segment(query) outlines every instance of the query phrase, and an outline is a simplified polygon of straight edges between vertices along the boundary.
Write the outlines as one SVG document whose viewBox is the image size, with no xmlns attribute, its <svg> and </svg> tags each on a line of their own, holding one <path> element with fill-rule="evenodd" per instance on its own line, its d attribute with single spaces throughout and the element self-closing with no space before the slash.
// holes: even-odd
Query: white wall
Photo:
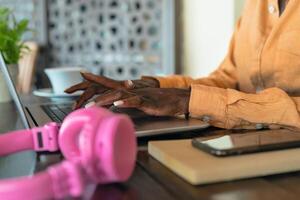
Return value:
<svg viewBox="0 0 300 200">
<path fill-rule="evenodd" d="M 184 0 L 184 43 L 184 74 L 194 77 L 199 77 L 208 75 L 211 72 L 218 67 L 226 54 L 228 46 L 233 30 L 236 18 L 240 10 L 242 0 L 228 0 L 224 1 L 216 0 Z"/>
</svg>

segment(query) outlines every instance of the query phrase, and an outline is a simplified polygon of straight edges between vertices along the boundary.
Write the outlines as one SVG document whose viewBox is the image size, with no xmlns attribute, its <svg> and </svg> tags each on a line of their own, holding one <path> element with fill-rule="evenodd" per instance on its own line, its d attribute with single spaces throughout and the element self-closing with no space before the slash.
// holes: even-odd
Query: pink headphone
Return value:
<svg viewBox="0 0 300 200">
<path fill-rule="evenodd" d="M 5 199 L 18 200 L 28 196 L 31 200 L 46 199 L 58 199 L 66 197 L 77 197 L 81 196 L 87 184 L 94 183 L 98 183 L 103 184 L 115 182 L 122 182 L 128 180 L 132 173 L 134 168 L 136 157 L 136 139 L 132 122 L 127 116 L 114 114 L 107 110 L 96 107 L 78 110 L 67 116 L 61 126 L 55 123 L 50 123 L 40 128 L 34 128 L 30 130 L 26 130 L 16 131 L 8 134 L 0 135 L 0 155 L 2 156 L 11 153 L 25 150 L 46 151 L 54 152 L 60 149 L 67 160 L 59 164 L 49 167 L 45 172 L 41 172 L 29 178 L 19 178 L 0 181 L 0 199 Z"/>
</svg>

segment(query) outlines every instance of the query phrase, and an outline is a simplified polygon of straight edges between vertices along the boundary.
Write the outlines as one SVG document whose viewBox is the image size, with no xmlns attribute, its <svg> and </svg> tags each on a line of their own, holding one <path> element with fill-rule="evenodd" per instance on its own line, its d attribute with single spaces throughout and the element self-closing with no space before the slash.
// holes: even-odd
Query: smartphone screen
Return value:
<svg viewBox="0 0 300 200">
<path fill-rule="evenodd" d="M 192 145 L 197 148 L 214 155 L 219 156 L 226 156 L 243 154 L 275 150 L 300 147 L 300 132 L 296 132 L 283 129 L 278 130 L 274 130 L 254 131 L 251 132 L 231 134 L 220 136 L 200 138 L 196 138 L 192 140 Z"/>
</svg>

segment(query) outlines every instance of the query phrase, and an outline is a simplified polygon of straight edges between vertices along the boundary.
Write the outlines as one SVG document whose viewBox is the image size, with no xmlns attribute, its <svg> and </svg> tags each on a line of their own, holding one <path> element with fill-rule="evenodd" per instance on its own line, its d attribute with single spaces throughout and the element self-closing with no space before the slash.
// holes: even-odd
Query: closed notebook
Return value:
<svg viewBox="0 0 300 200">
<path fill-rule="evenodd" d="M 161 141 L 149 142 L 148 150 L 149 154 L 178 175 L 190 183 L 196 185 L 228 181 L 246 178 L 263 176 L 288 172 L 296 171 L 300 170 L 300 148 L 291 149 L 258 153 L 226 157 L 217 157 L 201 151 L 195 148 L 191 144 L 191 140 L 173 140 L 171 141 Z"/>
</svg>

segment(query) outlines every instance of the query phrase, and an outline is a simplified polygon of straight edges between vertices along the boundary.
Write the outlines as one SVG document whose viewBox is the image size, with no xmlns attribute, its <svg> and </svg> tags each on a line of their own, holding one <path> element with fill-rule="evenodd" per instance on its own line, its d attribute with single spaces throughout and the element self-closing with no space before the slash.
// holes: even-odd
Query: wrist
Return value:
<svg viewBox="0 0 300 200">
<path fill-rule="evenodd" d="M 150 85 L 151 87 L 156 88 L 160 88 L 160 83 L 156 78 L 149 76 L 142 76 L 141 79 L 143 81 Z"/>
</svg>

